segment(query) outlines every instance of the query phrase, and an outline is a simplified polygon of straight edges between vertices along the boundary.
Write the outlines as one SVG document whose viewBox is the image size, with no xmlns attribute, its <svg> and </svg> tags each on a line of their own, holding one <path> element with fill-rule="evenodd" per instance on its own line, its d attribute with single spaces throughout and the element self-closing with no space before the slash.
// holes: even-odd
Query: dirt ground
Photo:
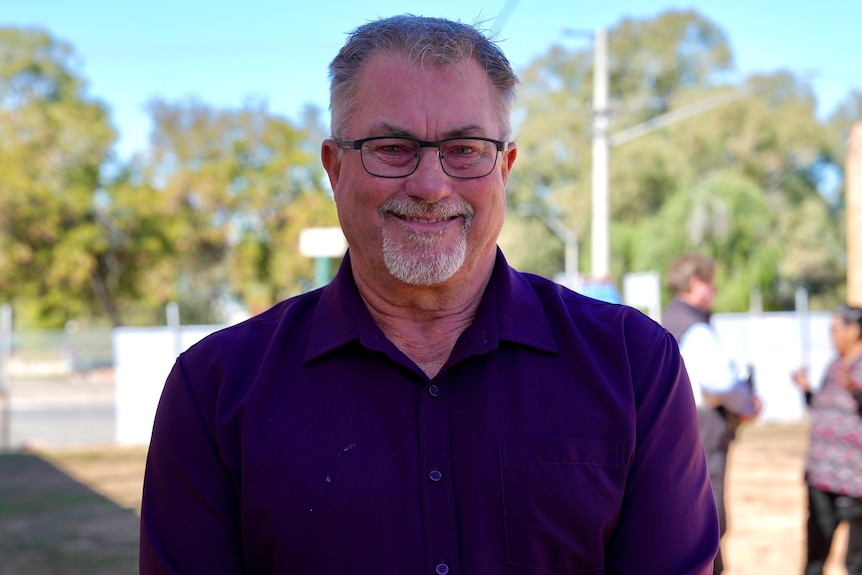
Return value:
<svg viewBox="0 0 862 575">
<path fill-rule="evenodd" d="M 807 516 L 807 496 L 803 479 L 802 465 L 807 442 L 807 424 L 750 424 L 742 428 L 730 454 L 727 491 L 728 503 L 728 532 L 725 539 L 724 550 L 726 570 L 724 575 L 790 575 L 802 573 L 804 558 L 805 524 Z M 843 565 L 843 556 L 846 545 L 846 534 L 843 524 L 837 533 L 825 575 L 847 575 Z"/>
<path fill-rule="evenodd" d="M 6 518 L 0 522 L 0 556 L 5 556 L 3 573 L 12 575 L 87 574 L 136 574 L 137 523 L 145 449 L 110 447 L 95 449 L 64 449 L 0 456 L 0 514 Z M 726 575 L 794 575 L 802 572 L 806 507 L 802 462 L 807 440 L 807 427 L 803 424 L 760 424 L 743 427 L 731 453 L 728 484 L 729 508 L 729 531 L 725 541 Z M 847 575 L 842 563 L 845 534 L 840 530 L 826 575 Z M 79 571 L 71 567 L 76 563 L 82 565 Z"/>
</svg>

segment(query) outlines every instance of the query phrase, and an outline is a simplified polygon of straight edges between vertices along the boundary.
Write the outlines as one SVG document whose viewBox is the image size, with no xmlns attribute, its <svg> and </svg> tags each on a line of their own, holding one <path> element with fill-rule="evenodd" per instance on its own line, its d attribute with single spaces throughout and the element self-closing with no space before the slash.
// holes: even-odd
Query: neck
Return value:
<svg viewBox="0 0 862 575">
<path fill-rule="evenodd" d="M 434 377 L 447 361 L 458 338 L 474 319 L 493 269 L 494 259 L 482 266 L 475 265 L 469 270 L 461 269 L 451 278 L 442 284 L 430 286 L 414 286 L 403 283 L 389 275 L 381 282 L 371 281 L 354 267 L 354 277 L 358 290 L 372 317 L 389 340 L 412 360 L 430 377 Z"/>
</svg>

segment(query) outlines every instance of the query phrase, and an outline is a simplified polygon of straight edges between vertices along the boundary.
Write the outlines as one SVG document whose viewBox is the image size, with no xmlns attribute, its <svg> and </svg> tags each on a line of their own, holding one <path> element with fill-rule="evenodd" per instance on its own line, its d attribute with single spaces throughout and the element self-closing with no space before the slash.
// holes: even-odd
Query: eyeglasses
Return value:
<svg viewBox="0 0 862 575">
<path fill-rule="evenodd" d="M 362 164 L 367 173 L 378 177 L 389 178 L 407 177 L 417 170 L 420 161 L 422 148 L 437 148 L 439 160 L 444 173 L 454 178 L 465 179 L 481 178 L 491 173 L 496 165 L 498 152 L 506 151 L 511 143 L 481 137 L 449 138 L 437 141 L 426 141 L 408 137 L 380 136 L 355 140 L 339 140 L 337 144 L 346 149 L 359 150 Z"/>
</svg>

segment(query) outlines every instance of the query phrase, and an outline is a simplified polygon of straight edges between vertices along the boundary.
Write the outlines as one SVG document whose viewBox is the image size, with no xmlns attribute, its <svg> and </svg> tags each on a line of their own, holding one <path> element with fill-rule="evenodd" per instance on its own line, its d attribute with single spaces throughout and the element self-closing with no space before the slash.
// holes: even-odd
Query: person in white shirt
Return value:
<svg viewBox="0 0 862 575">
<path fill-rule="evenodd" d="M 761 402 L 754 391 L 751 368 L 741 370 L 730 356 L 710 323 L 713 303 L 716 293 L 714 281 L 717 266 L 713 259 L 697 254 L 686 254 L 676 259 L 671 265 L 667 275 L 667 283 L 673 297 L 662 315 L 662 324 L 677 340 L 692 386 L 697 407 L 700 432 L 706 455 L 714 494 L 719 513 L 720 531 L 723 537 L 727 527 L 724 489 L 728 451 L 740 422 L 755 418 L 761 410 Z M 720 550 L 714 564 L 714 575 L 721 574 L 725 568 Z"/>
</svg>

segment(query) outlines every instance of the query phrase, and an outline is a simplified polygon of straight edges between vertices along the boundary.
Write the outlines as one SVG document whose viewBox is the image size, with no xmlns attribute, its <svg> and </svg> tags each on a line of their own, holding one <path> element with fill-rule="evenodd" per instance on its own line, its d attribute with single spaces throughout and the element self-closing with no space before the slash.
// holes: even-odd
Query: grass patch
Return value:
<svg viewBox="0 0 862 575">
<path fill-rule="evenodd" d="M 133 575 L 137 573 L 140 492 L 145 458 L 145 448 L 106 447 L 100 449 L 40 451 L 0 454 L 0 541 L 3 575 Z"/>
</svg>

